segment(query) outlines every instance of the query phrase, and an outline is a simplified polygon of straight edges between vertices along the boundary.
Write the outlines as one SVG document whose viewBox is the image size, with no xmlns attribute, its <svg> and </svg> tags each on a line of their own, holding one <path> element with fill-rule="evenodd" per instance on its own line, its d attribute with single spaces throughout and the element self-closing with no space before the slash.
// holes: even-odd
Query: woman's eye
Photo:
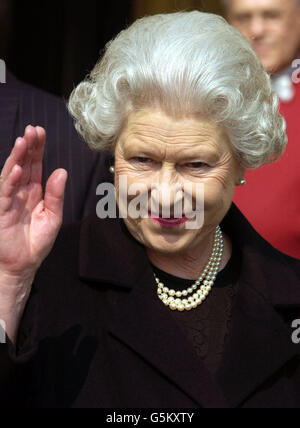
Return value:
<svg viewBox="0 0 300 428">
<path fill-rule="evenodd" d="M 134 158 L 133 159 L 133 160 L 139 163 L 144 164 L 150 163 L 152 160 L 150 158 L 144 157 L 136 157 Z"/>
<path fill-rule="evenodd" d="M 189 168 L 195 169 L 199 169 L 204 167 L 208 165 L 202 162 L 191 162 L 193 163 L 189 163 L 185 165 Z"/>
</svg>

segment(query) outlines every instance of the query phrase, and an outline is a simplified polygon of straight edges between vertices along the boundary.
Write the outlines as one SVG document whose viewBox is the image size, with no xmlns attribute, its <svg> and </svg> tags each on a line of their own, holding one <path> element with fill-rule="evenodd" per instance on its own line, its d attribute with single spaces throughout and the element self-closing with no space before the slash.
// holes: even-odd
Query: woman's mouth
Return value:
<svg viewBox="0 0 300 428">
<path fill-rule="evenodd" d="M 184 216 L 181 218 L 176 218 L 172 217 L 168 218 L 158 217 L 153 217 L 151 213 L 149 213 L 149 218 L 151 218 L 154 222 L 162 227 L 169 228 L 176 228 L 186 223 L 189 219 Z"/>
</svg>

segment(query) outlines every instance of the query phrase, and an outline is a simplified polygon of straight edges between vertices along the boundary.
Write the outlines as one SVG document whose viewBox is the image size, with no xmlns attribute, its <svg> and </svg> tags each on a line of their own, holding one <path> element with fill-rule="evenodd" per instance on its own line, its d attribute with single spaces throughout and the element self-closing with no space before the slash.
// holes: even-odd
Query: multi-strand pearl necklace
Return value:
<svg viewBox="0 0 300 428">
<path fill-rule="evenodd" d="M 157 293 L 162 302 L 172 310 L 177 310 L 181 312 L 185 311 L 189 311 L 196 308 L 204 302 L 212 289 L 218 274 L 224 251 L 224 238 L 220 227 L 218 226 L 215 233 L 212 254 L 206 266 L 198 280 L 193 285 L 187 289 L 182 291 L 176 291 L 165 286 L 159 279 L 156 274 L 154 274 L 156 282 L 158 286 Z"/>
</svg>

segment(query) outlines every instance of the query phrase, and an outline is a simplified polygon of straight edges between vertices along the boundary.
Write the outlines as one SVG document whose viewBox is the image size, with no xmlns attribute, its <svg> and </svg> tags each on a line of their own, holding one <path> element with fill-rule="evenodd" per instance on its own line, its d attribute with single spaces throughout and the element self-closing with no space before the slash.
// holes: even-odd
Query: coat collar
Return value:
<svg viewBox="0 0 300 428">
<path fill-rule="evenodd" d="M 82 225 L 80 243 L 79 272 L 80 277 L 90 281 L 103 282 L 131 289 L 141 278 L 145 270 L 149 265 L 144 247 L 141 245 L 130 235 L 122 221 L 117 219 L 111 219 L 99 220 L 93 215 L 85 220 Z"/>
<path fill-rule="evenodd" d="M 285 255 L 275 249 L 258 234 L 234 204 L 225 218 L 222 224 L 222 228 L 233 240 L 241 252 L 242 258 L 241 276 L 240 280 L 242 284 L 246 283 L 265 299 L 268 303 L 276 307 L 300 306 L 300 279 L 300 262 Z"/>
<path fill-rule="evenodd" d="M 237 208 L 233 206 L 229 214 L 224 220 L 223 227 L 234 240 L 242 252 L 242 264 L 239 288 L 234 307 L 230 337 L 227 343 L 222 363 L 217 375 L 218 380 L 230 405 L 234 407 L 240 404 L 266 380 L 282 368 L 285 363 L 300 353 L 299 345 L 294 345 L 291 338 L 292 334 L 291 326 L 285 324 L 280 314 L 285 310 L 295 309 L 300 312 L 300 262 L 283 255 L 260 237 L 241 214 Z"/>
<path fill-rule="evenodd" d="M 9 71 L 7 69 L 6 76 L 6 83 L 11 86 L 12 85 L 20 85 L 20 81 Z"/>
<path fill-rule="evenodd" d="M 275 306 L 300 306 L 300 287 L 295 286 L 295 277 L 300 281 L 300 262 L 282 254 L 265 241 L 252 227 L 234 204 L 220 226 L 231 238 L 241 253 L 242 265 L 240 281 L 246 283 L 264 297 L 266 301 Z M 79 266 L 79 275 L 83 278 L 94 281 L 105 282 L 128 288 L 132 288 L 146 268 L 150 266 L 147 257 L 145 248 L 136 241 L 127 230 L 123 220 L 115 219 L 100 220 L 95 215 L 91 215 L 83 223 L 81 229 Z M 113 259 L 114 269 L 111 269 Z"/>
<path fill-rule="evenodd" d="M 293 344 L 291 338 L 292 333 L 279 314 L 281 308 L 300 308 L 300 298 L 299 281 L 300 263 L 286 257 L 275 250 L 258 235 L 234 205 L 222 223 L 223 230 L 228 233 L 240 250 L 242 257 L 242 266 L 238 292 L 234 306 L 230 336 L 225 349 L 221 366 L 215 378 L 213 378 L 196 355 L 190 344 L 174 324 L 170 314 L 157 298 L 151 288 L 143 286 L 152 282 L 154 290 L 153 274 L 144 248 L 131 237 L 121 221 L 110 219 L 105 220 L 89 219 L 84 222 L 81 231 L 80 254 L 79 260 L 80 276 L 86 280 L 113 284 L 128 292 L 118 292 L 115 301 L 114 311 L 108 331 L 116 338 L 124 343 L 166 376 L 199 405 L 205 407 L 237 407 L 264 382 L 294 357 L 300 354 L 299 347 Z"/>
</svg>

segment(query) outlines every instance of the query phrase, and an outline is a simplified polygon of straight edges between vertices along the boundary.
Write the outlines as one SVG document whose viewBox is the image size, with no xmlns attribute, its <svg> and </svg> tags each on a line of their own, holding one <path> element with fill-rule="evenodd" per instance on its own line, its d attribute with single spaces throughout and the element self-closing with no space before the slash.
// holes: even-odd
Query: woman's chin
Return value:
<svg viewBox="0 0 300 428">
<path fill-rule="evenodd" d="M 166 254 L 174 254 L 182 252 L 189 248 L 195 238 L 194 233 L 186 229 L 184 225 L 181 225 L 175 228 L 168 227 L 164 227 L 154 222 L 150 219 L 146 219 L 141 225 L 141 230 L 144 241 L 143 243 L 146 247 L 159 252 Z"/>
</svg>

